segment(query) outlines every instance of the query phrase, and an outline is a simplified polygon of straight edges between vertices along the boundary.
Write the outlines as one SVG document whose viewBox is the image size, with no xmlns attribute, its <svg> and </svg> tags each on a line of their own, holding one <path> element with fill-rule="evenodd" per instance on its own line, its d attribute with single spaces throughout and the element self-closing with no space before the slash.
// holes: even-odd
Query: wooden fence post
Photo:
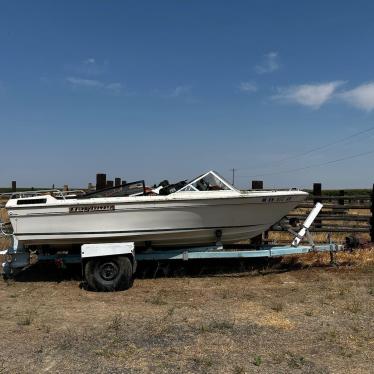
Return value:
<svg viewBox="0 0 374 374">
<path fill-rule="evenodd" d="M 116 187 L 121 185 L 121 178 L 117 177 L 115 179 L 115 185 Z"/>
<path fill-rule="evenodd" d="M 11 182 L 12 186 L 12 192 L 16 192 L 16 187 L 17 189 L 16 185 L 16 181 L 13 181 Z"/>
<path fill-rule="evenodd" d="M 96 173 L 96 190 L 100 190 L 106 188 L 106 174 L 102 173 L 98 173 L 97 175 Z"/>
<path fill-rule="evenodd" d="M 320 183 L 314 183 L 313 186 L 313 195 L 316 196 L 321 196 L 322 194 L 322 184 Z M 322 227 L 321 222 L 321 220 L 316 219 L 315 222 L 315 226 L 316 228 L 320 228 Z M 314 205 L 318 202 L 321 202 L 321 199 L 317 198 L 316 198 L 313 199 Z"/>
<path fill-rule="evenodd" d="M 338 203 L 339 205 L 343 205 L 345 204 L 344 199 L 344 198 L 340 199 L 339 198 Z M 343 196 L 345 195 L 345 191 L 344 190 L 340 190 L 339 192 L 339 196 Z"/>
<path fill-rule="evenodd" d="M 370 228 L 370 232 L 371 242 L 374 242 L 374 183 L 373 186 L 371 196 L 371 214 L 370 223 L 371 227 Z"/>
<path fill-rule="evenodd" d="M 316 196 L 321 196 L 322 194 L 322 187 L 321 183 L 314 183 L 313 186 L 313 195 Z M 315 205 L 317 202 L 321 202 L 321 199 L 315 198 L 313 200 Z"/>
<path fill-rule="evenodd" d="M 260 190 L 263 189 L 263 181 L 253 180 L 252 183 L 252 189 L 256 190 Z"/>
</svg>

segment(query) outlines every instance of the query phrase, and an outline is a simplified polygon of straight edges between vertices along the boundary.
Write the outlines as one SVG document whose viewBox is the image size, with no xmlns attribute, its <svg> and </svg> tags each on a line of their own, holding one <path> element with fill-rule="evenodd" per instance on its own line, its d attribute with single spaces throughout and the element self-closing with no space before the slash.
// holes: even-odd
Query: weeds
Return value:
<svg viewBox="0 0 374 374">
<path fill-rule="evenodd" d="M 253 359 L 253 364 L 256 366 L 260 366 L 262 364 L 262 360 L 261 356 L 255 356 L 254 361 Z"/>
<path fill-rule="evenodd" d="M 374 296 L 374 281 L 372 280 L 370 280 L 368 284 L 368 294 L 372 296 Z"/>
<path fill-rule="evenodd" d="M 1 360 L 0 363 L 0 374 L 6 373 L 5 362 L 6 361 Z"/>
<path fill-rule="evenodd" d="M 34 319 L 35 313 L 35 311 L 30 310 L 26 312 L 25 315 L 21 316 L 18 320 L 17 323 L 19 326 L 27 326 L 31 325 Z"/>
<path fill-rule="evenodd" d="M 247 291 L 243 293 L 241 297 L 247 300 L 252 300 L 256 298 L 256 294 L 252 292 L 248 291 Z"/>
<path fill-rule="evenodd" d="M 302 356 L 296 356 L 292 355 L 288 361 L 289 368 L 290 367 L 294 369 L 301 369 L 306 363 L 306 361 L 304 357 Z"/>
<path fill-rule="evenodd" d="M 279 313 L 280 312 L 284 309 L 284 303 L 281 301 L 274 301 L 270 307 L 272 310 Z"/>
<path fill-rule="evenodd" d="M 193 359 L 193 360 L 197 365 L 205 367 L 211 367 L 213 366 L 213 362 L 212 359 L 204 357 L 197 357 Z"/>
<path fill-rule="evenodd" d="M 176 308 L 173 306 L 174 307 L 170 307 L 167 311 L 167 316 L 169 316 L 169 317 L 173 315 L 175 311 Z"/>
<path fill-rule="evenodd" d="M 103 357 L 107 359 L 114 358 L 123 358 L 128 357 L 128 353 L 127 351 L 125 352 L 116 350 L 114 347 L 107 346 L 96 350 L 93 352 L 98 356 L 99 356 Z"/>
<path fill-rule="evenodd" d="M 229 321 L 224 320 L 220 321 L 213 320 L 207 325 L 201 325 L 200 330 L 202 332 L 207 332 L 220 331 L 229 330 L 233 329 L 234 325 L 234 323 Z"/>
<path fill-rule="evenodd" d="M 125 324 L 125 321 L 122 315 L 115 315 L 109 323 L 108 328 L 113 331 L 117 334 L 122 328 Z"/>
<path fill-rule="evenodd" d="M 361 303 L 358 299 L 354 299 L 347 305 L 346 309 L 350 312 L 354 314 L 356 314 L 361 311 L 361 307 L 362 307 Z"/>
<path fill-rule="evenodd" d="M 62 350 L 67 350 L 72 348 L 73 347 L 78 345 L 79 337 L 78 333 L 74 330 L 69 328 L 65 330 L 59 335 L 59 339 L 57 341 L 57 346 Z"/>
<path fill-rule="evenodd" d="M 338 288 L 338 294 L 340 297 L 344 297 L 348 296 L 351 292 L 351 290 L 354 285 L 354 283 L 352 284 L 353 283 L 349 281 L 345 281 L 344 283 L 339 285 Z"/>
<path fill-rule="evenodd" d="M 332 343 L 336 342 L 338 335 L 337 331 L 336 329 L 332 329 L 330 330 L 324 331 L 321 335 L 321 340 L 324 340 L 329 342 Z"/>
<path fill-rule="evenodd" d="M 233 374 L 244 374 L 246 373 L 244 368 L 241 366 L 235 366 L 234 371 L 233 369 Z"/>
<path fill-rule="evenodd" d="M 50 325 L 46 325 L 45 324 L 41 325 L 40 329 L 44 332 L 48 334 L 49 334 L 51 330 L 51 326 Z"/>
<path fill-rule="evenodd" d="M 160 293 L 155 296 L 145 299 L 145 302 L 155 305 L 167 305 L 167 303 L 163 298 L 161 294 Z"/>
</svg>

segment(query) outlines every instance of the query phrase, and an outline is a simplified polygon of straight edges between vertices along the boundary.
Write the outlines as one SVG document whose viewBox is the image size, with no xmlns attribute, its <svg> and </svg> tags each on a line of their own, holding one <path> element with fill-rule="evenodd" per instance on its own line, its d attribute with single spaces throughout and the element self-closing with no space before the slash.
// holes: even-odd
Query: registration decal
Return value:
<svg viewBox="0 0 374 374">
<path fill-rule="evenodd" d="M 262 198 L 262 202 L 264 203 L 281 202 L 288 202 L 292 200 L 292 197 L 288 196 L 283 196 L 279 197 L 266 197 Z"/>
</svg>

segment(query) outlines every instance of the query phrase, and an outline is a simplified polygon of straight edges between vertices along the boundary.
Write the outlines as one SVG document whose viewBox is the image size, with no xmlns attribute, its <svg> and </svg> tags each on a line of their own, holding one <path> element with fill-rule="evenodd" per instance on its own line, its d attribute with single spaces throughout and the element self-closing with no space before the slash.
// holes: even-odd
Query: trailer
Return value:
<svg viewBox="0 0 374 374">
<path fill-rule="evenodd" d="M 133 242 L 82 244 L 79 253 L 71 253 L 62 251 L 52 254 L 44 253 L 42 248 L 34 253 L 39 263 L 48 262 L 55 262 L 61 264 L 70 264 L 77 263 L 81 264 L 83 278 L 91 289 L 98 291 L 109 291 L 126 290 L 132 286 L 138 262 L 147 261 L 188 261 L 206 259 L 233 259 L 268 258 L 316 252 L 329 252 L 333 263 L 336 252 L 342 250 L 343 246 L 331 242 L 319 245 L 315 244 L 309 230 L 311 225 L 322 208 L 322 204 L 317 203 L 301 227 L 298 232 L 288 229 L 295 237 L 289 246 L 266 245 L 255 247 L 239 248 L 223 246 L 219 241 L 213 246 L 167 249 L 137 249 Z M 30 260 L 32 253 L 11 234 L 12 243 L 11 247 L 3 252 L 5 259 L 3 266 L 3 277 L 9 278 L 32 266 Z M 308 245 L 299 245 L 304 240 L 308 241 Z M 5 230 L 0 226 L 2 233 L 6 235 Z"/>
</svg>

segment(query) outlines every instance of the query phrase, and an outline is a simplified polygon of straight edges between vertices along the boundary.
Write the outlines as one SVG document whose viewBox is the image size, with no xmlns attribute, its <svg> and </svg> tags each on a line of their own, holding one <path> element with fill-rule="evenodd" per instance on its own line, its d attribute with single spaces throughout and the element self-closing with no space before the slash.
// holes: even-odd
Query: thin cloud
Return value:
<svg viewBox="0 0 374 374">
<path fill-rule="evenodd" d="M 96 59 L 92 57 L 90 57 L 86 59 L 74 64 L 67 65 L 66 64 L 65 69 L 72 74 L 80 75 L 89 77 L 90 76 L 98 76 L 104 74 L 107 70 L 107 62 L 102 63 L 98 63 Z"/>
<path fill-rule="evenodd" d="M 359 109 L 362 109 L 369 112 L 374 109 L 374 82 L 370 82 L 368 83 L 362 84 L 353 89 L 344 92 L 338 95 L 339 99 L 340 98 L 349 104 Z"/>
<path fill-rule="evenodd" d="M 170 96 L 173 97 L 177 97 L 185 95 L 189 93 L 191 88 L 192 87 L 188 86 L 180 85 L 182 86 L 178 86 L 171 92 Z"/>
<path fill-rule="evenodd" d="M 111 83 L 106 85 L 105 88 L 113 93 L 118 94 L 121 92 L 122 88 L 122 84 L 117 82 L 113 83 Z"/>
<path fill-rule="evenodd" d="M 317 109 L 330 100 L 333 96 L 338 87 L 345 83 L 342 81 L 333 81 L 329 82 L 315 84 L 306 84 L 288 87 L 286 88 L 279 88 L 278 91 L 279 93 L 272 98 L 274 99 L 297 104 L 312 108 L 313 109 Z"/>
<path fill-rule="evenodd" d="M 166 98 L 172 98 L 185 97 L 189 94 L 191 90 L 191 86 L 185 85 L 179 85 L 172 89 L 166 90 L 153 89 L 150 94 L 153 96 L 157 97 Z"/>
<path fill-rule="evenodd" d="M 122 89 L 122 85 L 118 82 L 108 83 L 102 81 L 82 78 L 73 77 L 70 77 L 66 78 L 67 83 L 73 88 L 96 89 L 105 90 L 113 93 L 118 94 L 120 93 Z"/>
<path fill-rule="evenodd" d="M 73 86 L 78 87 L 87 87 L 85 88 L 102 87 L 103 85 L 103 83 L 99 81 L 95 80 L 81 78 L 69 77 L 65 80 Z"/>
<path fill-rule="evenodd" d="M 83 61 L 84 64 L 89 64 L 91 65 L 96 63 L 95 59 L 93 58 L 89 58 Z"/>
<path fill-rule="evenodd" d="M 278 53 L 273 51 L 274 52 L 270 52 L 265 55 L 264 54 L 263 62 L 260 64 L 255 66 L 255 70 L 257 74 L 264 74 L 271 73 L 279 69 L 279 57 Z"/>
<path fill-rule="evenodd" d="M 239 90 L 242 92 L 251 93 L 256 92 L 258 89 L 255 83 L 251 82 L 241 82 L 239 86 Z"/>
</svg>

